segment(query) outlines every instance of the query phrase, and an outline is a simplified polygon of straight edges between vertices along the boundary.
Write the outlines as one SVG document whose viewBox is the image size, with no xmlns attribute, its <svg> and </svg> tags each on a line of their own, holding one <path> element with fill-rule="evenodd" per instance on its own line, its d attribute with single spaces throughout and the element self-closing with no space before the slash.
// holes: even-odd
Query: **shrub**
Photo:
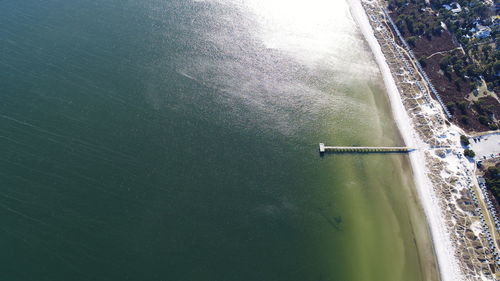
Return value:
<svg viewBox="0 0 500 281">
<path fill-rule="evenodd" d="M 465 146 L 469 145 L 470 144 L 469 140 L 465 135 L 461 135 L 460 138 L 461 144 Z"/>
<path fill-rule="evenodd" d="M 475 157 L 475 153 L 474 151 L 469 149 L 465 149 L 464 151 L 464 155 L 467 157 L 473 158 Z"/>
</svg>

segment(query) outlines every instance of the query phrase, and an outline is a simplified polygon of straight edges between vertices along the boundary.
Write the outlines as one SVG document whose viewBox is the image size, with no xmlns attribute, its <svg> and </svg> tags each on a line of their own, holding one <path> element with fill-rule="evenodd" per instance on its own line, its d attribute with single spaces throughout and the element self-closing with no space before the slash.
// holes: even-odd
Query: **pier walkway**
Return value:
<svg viewBox="0 0 500 281">
<path fill-rule="evenodd" d="M 406 153 L 414 151 L 416 149 L 409 147 L 363 147 L 351 146 L 347 147 L 345 146 L 327 146 L 323 143 L 319 143 L 319 152 L 322 153 L 328 152 L 351 153 Z"/>
</svg>

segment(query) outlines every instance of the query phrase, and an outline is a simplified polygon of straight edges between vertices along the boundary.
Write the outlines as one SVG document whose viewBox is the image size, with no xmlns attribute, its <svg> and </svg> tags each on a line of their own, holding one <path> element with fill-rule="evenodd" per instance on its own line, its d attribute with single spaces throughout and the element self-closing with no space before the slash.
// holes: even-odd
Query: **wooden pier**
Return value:
<svg viewBox="0 0 500 281">
<path fill-rule="evenodd" d="M 408 153 L 413 151 L 416 149 L 409 147 L 366 147 L 348 146 L 350 147 L 342 146 L 327 146 L 323 143 L 319 143 L 319 152 L 322 153 L 328 152 L 347 153 Z"/>
</svg>

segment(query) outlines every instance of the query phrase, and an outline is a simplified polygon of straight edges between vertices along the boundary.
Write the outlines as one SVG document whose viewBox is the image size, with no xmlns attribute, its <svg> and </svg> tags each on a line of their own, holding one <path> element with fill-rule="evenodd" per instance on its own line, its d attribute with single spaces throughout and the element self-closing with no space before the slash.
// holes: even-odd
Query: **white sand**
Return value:
<svg viewBox="0 0 500 281">
<path fill-rule="evenodd" d="M 442 211 L 439 206 L 437 196 L 434 191 L 430 179 L 426 176 L 427 171 L 425 163 L 424 151 L 420 150 L 410 154 L 410 158 L 417 190 L 428 221 L 442 281 L 457 281 L 466 280 L 461 271 L 454 253 L 455 253 L 450 237 L 448 233 Z M 349 0 L 352 14 L 369 45 L 374 55 L 383 77 L 384 81 L 389 97 L 394 117 L 404 140 L 407 146 L 422 148 L 426 146 L 418 136 L 413 127 L 412 122 L 407 113 L 403 105 L 402 100 L 393 78 L 389 67 L 381 50 L 380 45 L 375 37 L 367 16 L 364 9 L 361 4 L 360 0 Z"/>
</svg>

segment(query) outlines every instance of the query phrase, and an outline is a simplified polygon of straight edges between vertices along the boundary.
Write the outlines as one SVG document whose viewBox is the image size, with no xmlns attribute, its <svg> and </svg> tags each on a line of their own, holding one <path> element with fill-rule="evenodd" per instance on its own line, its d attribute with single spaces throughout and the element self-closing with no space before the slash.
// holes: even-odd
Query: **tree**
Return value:
<svg viewBox="0 0 500 281">
<path fill-rule="evenodd" d="M 441 69 L 446 72 L 447 70 L 448 64 L 449 66 L 451 57 L 448 55 L 446 56 L 441 59 L 439 64 Z"/>
<path fill-rule="evenodd" d="M 467 66 L 465 70 L 467 74 L 468 75 L 472 77 L 478 76 L 477 75 L 478 70 L 477 69 L 474 65 L 471 64 Z"/>
<path fill-rule="evenodd" d="M 476 6 L 472 8 L 472 12 L 474 15 L 478 15 L 482 18 L 486 18 L 487 14 L 488 8 L 485 4 L 481 3 L 477 3 L 477 5 L 474 5 Z"/>
<path fill-rule="evenodd" d="M 475 157 L 475 153 L 474 151 L 469 149 L 465 149 L 464 151 L 464 155 L 467 157 L 473 158 Z"/>
<path fill-rule="evenodd" d="M 484 177 L 486 181 L 486 185 L 488 189 L 490 189 L 493 193 L 497 201 L 500 201 L 500 168 L 498 167 L 488 167 L 487 171 L 485 173 Z"/>
<path fill-rule="evenodd" d="M 484 115 L 480 115 L 478 119 L 480 123 L 486 126 L 488 126 L 489 122 L 488 118 Z"/>
<path fill-rule="evenodd" d="M 396 25 L 401 32 L 404 32 L 405 23 L 403 18 L 400 16 L 399 16 L 395 24 L 396 24 Z"/>
<path fill-rule="evenodd" d="M 492 166 L 488 168 L 488 173 L 489 173 L 494 177 L 500 177 L 500 169 L 497 167 Z"/>
<path fill-rule="evenodd" d="M 433 35 L 440 36 L 441 36 L 442 32 L 442 28 L 440 25 L 436 27 L 432 30 Z"/>
<path fill-rule="evenodd" d="M 445 77 L 449 80 L 447 81 L 451 81 L 452 77 L 450 72 L 449 71 L 447 67 L 444 71 L 444 73 Z"/>
<path fill-rule="evenodd" d="M 483 52 L 485 56 L 488 56 L 489 52 L 492 50 L 492 46 L 488 45 L 485 45 L 482 49 Z"/>
<path fill-rule="evenodd" d="M 452 101 L 446 103 L 446 107 L 451 114 L 453 114 L 455 110 L 455 103 Z"/>
<path fill-rule="evenodd" d="M 464 66 L 464 62 L 461 58 L 457 58 L 456 62 L 455 60 L 454 62 L 454 66 L 453 66 L 455 71 L 457 71 L 462 68 L 463 64 Z"/>
<path fill-rule="evenodd" d="M 466 108 L 467 110 L 467 105 L 465 101 L 461 101 L 457 103 L 457 106 L 460 110 L 462 114 L 467 114 Z"/>
<path fill-rule="evenodd" d="M 425 25 L 419 22 L 419 23 L 416 24 L 414 30 L 415 33 L 420 35 L 421 34 L 423 33 L 425 29 Z"/>
<path fill-rule="evenodd" d="M 413 47 L 415 47 L 416 42 L 416 38 L 412 36 L 413 37 L 409 37 L 407 40 L 408 44 Z"/>
<path fill-rule="evenodd" d="M 425 68 L 427 65 L 427 58 L 425 56 L 421 56 L 419 59 L 419 64 L 420 62 L 421 66 Z"/>
<path fill-rule="evenodd" d="M 465 135 L 461 135 L 460 138 L 461 144 L 465 146 L 469 145 L 470 144 L 469 140 Z"/>
<path fill-rule="evenodd" d="M 406 18 L 406 25 L 410 34 L 415 35 L 415 29 L 413 16 L 409 16 L 407 17 Z"/>
</svg>

